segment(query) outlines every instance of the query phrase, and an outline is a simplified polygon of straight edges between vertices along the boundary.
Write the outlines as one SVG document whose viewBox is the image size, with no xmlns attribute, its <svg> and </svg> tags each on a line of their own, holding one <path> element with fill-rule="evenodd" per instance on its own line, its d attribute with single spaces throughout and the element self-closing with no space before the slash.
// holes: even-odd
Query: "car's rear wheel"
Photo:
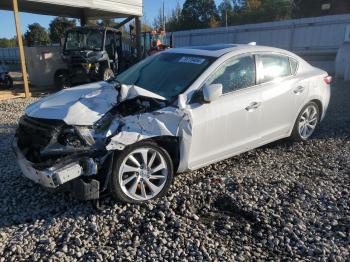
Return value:
<svg viewBox="0 0 350 262">
<path fill-rule="evenodd" d="M 305 141 L 309 139 L 311 137 L 315 130 L 319 122 L 320 117 L 319 113 L 320 111 L 317 104 L 313 102 L 310 102 L 302 109 L 295 123 L 291 137 L 293 140 L 300 141 Z"/>
<path fill-rule="evenodd" d="M 168 191 L 173 179 L 173 166 L 172 161 L 167 151 L 155 144 L 150 142 L 141 142 L 127 148 L 119 154 L 114 162 L 113 172 L 111 182 L 111 190 L 113 197 L 119 200 L 130 203 L 137 203 L 146 201 L 163 196 Z"/>
</svg>

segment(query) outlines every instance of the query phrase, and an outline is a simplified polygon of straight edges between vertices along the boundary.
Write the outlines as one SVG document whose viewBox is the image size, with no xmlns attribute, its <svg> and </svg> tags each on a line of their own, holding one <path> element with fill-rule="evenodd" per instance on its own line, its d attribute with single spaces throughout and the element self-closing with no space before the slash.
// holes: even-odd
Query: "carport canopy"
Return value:
<svg viewBox="0 0 350 262">
<path fill-rule="evenodd" d="M 138 58 L 141 58 L 141 42 L 140 38 L 141 30 L 141 23 L 140 18 L 143 14 L 143 0 L 0 0 L 0 10 L 7 10 L 14 11 L 17 36 L 20 54 L 22 73 L 24 82 L 25 96 L 28 97 L 30 96 L 26 70 L 22 36 L 18 12 L 24 12 L 45 15 L 68 17 L 80 19 L 82 24 L 85 24 L 89 19 L 93 20 L 98 19 L 127 18 L 120 25 L 124 24 L 134 18 L 136 23 L 136 46 Z"/>
<path fill-rule="evenodd" d="M 143 0 L 17 0 L 20 13 L 21 12 L 25 12 L 45 15 L 69 17 L 81 19 L 81 18 L 85 17 L 89 19 L 97 19 L 120 18 L 132 16 L 142 16 L 143 12 Z M 13 10 L 13 0 L 0 0 L 0 9 L 7 10 Z"/>
</svg>

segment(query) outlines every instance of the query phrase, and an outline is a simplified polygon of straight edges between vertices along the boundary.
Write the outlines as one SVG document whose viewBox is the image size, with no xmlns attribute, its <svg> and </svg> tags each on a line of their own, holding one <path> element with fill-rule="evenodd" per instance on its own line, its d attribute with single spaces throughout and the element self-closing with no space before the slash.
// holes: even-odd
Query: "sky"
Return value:
<svg viewBox="0 0 350 262">
<path fill-rule="evenodd" d="M 0 10 L 0 38 L 6 37 L 7 38 L 13 37 L 16 34 L 14 21 L 13 12 Z M 28 25 L 36 22 L 42 25 L 43 27 L 48 28 L 49 22 L 55 17 L 49 16 L 38 15 L 27 13 L 20 13 L 20 17 L 22 29 L 23 34 L 28 29 Z M 154 19 L 158 14 L 163 2 L 163 0 L 144 0 L 144 18 L 148 23 L 152 24 Z M 169 15 L 171 11 L 176 5 L 176 0 L 164 0 L 165 5 L 165 13 Z M 185 0 L 179 0 L 181 7 Z M 221 1 L 217 0 L 215 1 L 218 3 Z"/>
</svg>

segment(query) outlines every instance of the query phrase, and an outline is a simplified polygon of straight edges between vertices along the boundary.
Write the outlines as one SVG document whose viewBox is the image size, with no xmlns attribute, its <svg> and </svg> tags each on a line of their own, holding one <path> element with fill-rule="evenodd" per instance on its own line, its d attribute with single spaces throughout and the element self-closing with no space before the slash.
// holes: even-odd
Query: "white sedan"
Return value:
<svg viewBox="0 0 350 262">
<path fill-rule="evenodd" d="M 121 74 L 114 81 L 94 83 L 64 90 L 43 99 L 29 106 L 21 120 L 13 144 L 19 164 L 25 176 L 47 187 L 60 187 L 64 185 L 78 197 L 84 199 L 98 199 L 101 193 L 110 193 L 117 199 L 132 203 L 150 200 L 166 194 L 172 182 L 174 173 L 196 169 L 286 137 L 301 141 L 309 138 L 325 115 L 329 101 L 331 77 L 324 71 L 314 67 L 295 54 L 277 48 L 249 45 L 227 45 L 229 44 L 170 49 L 142 61 Z"/>
</svg>

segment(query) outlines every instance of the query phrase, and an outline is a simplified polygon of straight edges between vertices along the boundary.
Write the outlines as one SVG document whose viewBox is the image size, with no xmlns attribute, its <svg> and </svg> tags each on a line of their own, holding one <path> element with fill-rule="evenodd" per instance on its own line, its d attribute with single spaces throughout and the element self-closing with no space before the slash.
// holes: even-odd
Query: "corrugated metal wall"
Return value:
<svg viewBox="0 0 350 262">
<path fill-rule="evenodd" d="M 19 71 L 20 69 L 19 52 L 18 48 L 0 48 L 0 64 L 2 64 L 6 66 L 9 70 L 14 71 Z"/>
<path fill-rule="evenodd" d="M 344 15 L 329 16 L 292 20 L 236 26 L 225 28 L 219 28 L 195 30 L 176 32 L 173 33 L 173 39 L 175 47 L 180 47 L 192 45 L 197 45 L 217 43 L 246 43 L 254 41 L 261 45 L 268 45 L 296 51 L 300 51 L 313 49 L 314 51 L 319 50 L 335 50 L 343 43 L 346 25 L 350 23 L 350 14 Z"/>
<path fill-rule="evenodd" d="M 334 72 L 334 62 L 337 51 L 344 41 L 346 26 L 350 24 L 350 14 L 342 15 L 329 16 L 274 22 L 236 26 L 225 28 L 219 28 L 195 30 L 176 32 L 173 33 L 173 43 L 175 47 L 212 44 L 217 43 L 243 43 L 256 42 L 260 45 L 266 45 L 286 49 L 297 53 L 315 65 L 325 69 L 332 73 Z"/>
</svg>

